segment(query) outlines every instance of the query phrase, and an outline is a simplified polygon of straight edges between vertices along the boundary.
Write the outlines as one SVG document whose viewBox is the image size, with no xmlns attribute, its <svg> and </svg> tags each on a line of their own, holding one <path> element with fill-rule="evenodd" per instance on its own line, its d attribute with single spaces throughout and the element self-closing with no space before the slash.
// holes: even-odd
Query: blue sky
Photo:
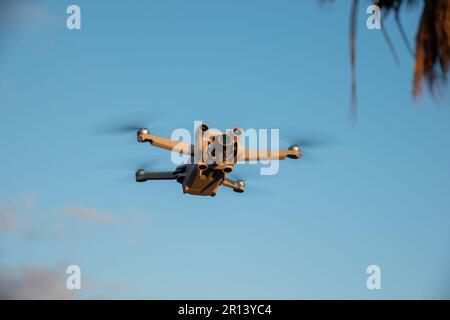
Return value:
<svg viewBox="0 0 450 320">
<path fill-rule="evenodd" d="M 350 74 L 348 43 L 349 4 L 343 0 L 320 9 L 314 1 L 180 1 L 135 1 L 131 3 L 80 0 L 23 2 L 28 11 L 11 22 L 2 36 L 0 56 L 0 144 L 2 148 L 0 172 L 0 208 L 4 218 L 0 239 L 0 267 L 6 278 L 29 268 L 49 273 L 55 287 L 64 286 L 65 265 L 80 265 L 85 285 L 75 297 L 175 299 L 282 299 L 338 298 L 375 299 L 449 298 L 450 246 L 450 154 L 449 150 L 450 118 L 447 98 L 436 104 L 427 94 L 416 104 L 411 97 L 413 62 L 390 19 L 385 22 L 398 51 L 401 66 L 396 66 L 380 31 L 369 31 L 365 25 L 365 4 L 359 9 L 357 70 L 359 111 L 355 126 L 349 118 Z M 215 199 L 183 195 L 179 184 L 168 182 L 134 183 L 132 166 L 115 166 L 129 159 L 164 157 L 157 169 L 171 170 L 170 154 L 135 142 L 133 132 L 129 136 L 93 134 L 105 121 L 140 110 L 164 112 L 160 134 L 169 135 L 172 128 L 191 128 L 194 120 L 202 120 L 216 128 L 280 126 L 307 128 L 333 136 L 338 143 L 312 152 L 316 161 L 284 161 L 278 174 L 256 180 L 256 185 L 266 191 L 240 195 L 223 188 Z M 72 3 L 82 7 L 82 30 L 66 30 L 66 9 Z M 366 289 L 366 268 L 373 263 L 382 269 L 382 290 Z M 402 15 L 409 38 L 413 40 L 420 10 L 411 10 Z M 257 168 L 242 168 L 246 173 Z"/>
</svg>

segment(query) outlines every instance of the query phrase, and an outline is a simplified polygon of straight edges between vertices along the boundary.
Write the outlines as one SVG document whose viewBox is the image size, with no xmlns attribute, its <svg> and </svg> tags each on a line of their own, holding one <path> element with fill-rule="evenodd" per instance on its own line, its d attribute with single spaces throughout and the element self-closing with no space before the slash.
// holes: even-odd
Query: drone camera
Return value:
<svg viewBox="0 0 450 320">
<path fill-rule="evenodd" d="M 200 127 L 200 130 L 203 132 L 205 132 L 209 130 L 209 128 L 206 124 L 202 124 Z"/>
<path fill-rule="evenodd" d="M 232 136 L 231 135 L 227 133 L 223 133 L 223 134 L 219 136 L 218 140 L 220 144 L 224 146 L 228 146 L 232 144 L 234 140 Z"/>
</svg>

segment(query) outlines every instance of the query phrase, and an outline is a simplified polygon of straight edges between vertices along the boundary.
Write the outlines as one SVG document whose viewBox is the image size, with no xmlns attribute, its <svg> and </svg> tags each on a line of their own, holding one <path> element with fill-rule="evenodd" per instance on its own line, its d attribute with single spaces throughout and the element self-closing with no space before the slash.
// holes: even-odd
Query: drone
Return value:
<svg viewBox="0 0 450 320">
<path fill-rule="evenodd" d="M 240 128 L 224 131 L 209 128 L 206 124 L 202 123 L 195 130 L 195 139 L 194 144 L 173 140 L 151 134 L 147 128 L 140 128 L 137 132 L 137 141 L 141 143 L 149 142 L 152 146 L 188 156 L 189 160 L 184 164 L 177 166 L 174 171 L 148 172 L 142 169 L 138 169 L 135 174 L 137 183 L 155 180 L 174 180 L 181 184 L 184 194 L 215 197 L 221 186 L 231 188 L 234 192 L 241 193 L 245 192 L 245 182 L 241 180 L 233 180 L 228 176 L 234 169 L 236 163 L 244 161 L 278 160 L 293 159 L 300 159 L 302 155 L 299 145 L 293 145 L 286 150 L 246 150 L 241 140 L 244 132 Z"/>
</svg>

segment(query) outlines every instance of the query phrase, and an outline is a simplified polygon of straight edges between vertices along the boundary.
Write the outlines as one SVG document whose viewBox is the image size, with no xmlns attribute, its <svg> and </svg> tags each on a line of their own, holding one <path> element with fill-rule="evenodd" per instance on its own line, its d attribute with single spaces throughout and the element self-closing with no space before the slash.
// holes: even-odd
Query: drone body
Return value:
<svg viewBox="0 0 450 320">
<path fill-rule="evenodd" d="M 157 136 L 151 135 L 148 129 L 138 129 L 136 139 L 140 142 L 148 142 L 154 146 L 186 155 L 190 157 L 189 163 L 178 166 L 174 171 L 158 172 L 146 172 L 140 168 L 136 173 L 136 182 L 142 182 L 153 180 L 175 180 L 181 184 L 184 192 L 192 195 L 207 196 L 215 196 L 220 186 L 228 187 L 239 193 L 245 192 L 245 183 L 241 180 L 232 180 L 226 176 L 234 170 L 234 166 L 238 161 L 283 160 L 287 158 L 298 159 L 302 156 L 298 146 L 294 145 L 287 150 L 246 150 L 240 140 L 243 131 L 238 128 L 226 132 L 210 129 L 207 125 L 203 124 L 196 129 L 195 136 L 195 141 L 194 145 Z"/>
</svg>

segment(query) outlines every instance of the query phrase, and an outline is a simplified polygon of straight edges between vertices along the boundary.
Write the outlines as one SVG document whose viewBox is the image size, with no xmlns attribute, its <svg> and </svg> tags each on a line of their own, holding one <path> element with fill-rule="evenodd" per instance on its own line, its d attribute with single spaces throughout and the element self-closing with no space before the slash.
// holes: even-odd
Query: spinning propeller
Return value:
<svg viewBox="0 0 450 320">
<path fill-rule="evenodd" d="M 97 133 L 106 134 L 117 134 L 136 133 L 139 129 L 146 128 L 150 130 L 154 130 L 158 128 L 155 124 L 162 118 L 162 114 L 158 112 L 135 112 L 129 114 L 118 117 L 112 118 L 104 122 L 104 124 L 99 126 Z"/>
</svg>

